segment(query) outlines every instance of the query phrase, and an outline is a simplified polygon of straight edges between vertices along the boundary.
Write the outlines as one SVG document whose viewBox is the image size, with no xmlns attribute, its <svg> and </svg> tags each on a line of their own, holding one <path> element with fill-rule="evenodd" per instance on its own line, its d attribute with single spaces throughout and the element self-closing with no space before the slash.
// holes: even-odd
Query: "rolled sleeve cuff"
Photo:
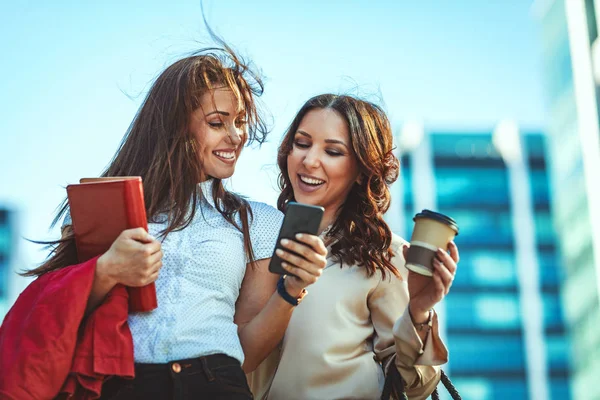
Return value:
<svg viewBox="0 0 600 400">
<path fill-rule="evenodd" d="M 393 329 L 396 347 L 397 361 L 405 366 L 410 367 L 416 365 L 438 366 L 444 364 L 448 361 L 448 351 L 445 345 L 439 336 L 439 326 L 437 314 L 433 311 L 432 322 L 432 326 L 424 346 L 411 320 L 407 307 L 402 315 L 396 322 Z"/>
</svg>

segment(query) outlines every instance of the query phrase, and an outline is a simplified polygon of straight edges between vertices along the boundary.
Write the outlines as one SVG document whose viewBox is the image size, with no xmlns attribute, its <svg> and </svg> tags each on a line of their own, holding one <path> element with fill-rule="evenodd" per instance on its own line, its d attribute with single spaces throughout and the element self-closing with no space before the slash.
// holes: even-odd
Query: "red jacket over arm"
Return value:
<svg viewBox="0 0 600 400">
<path fill-rule="evenodd" d="M 127 324 L 127 290 L 119 285 L 112 290 L 100 306 L 84 319 L 85 310 L 94 277 L 97 257 L 86 262 L 48 273 L 36 279 L 21 294 L 5 318 L 0 330 L 0 399 L 20 400 L 31 399 L 52 399 L 61 394 L 61 398 L 94 399 L 99 397 L 102 383 L 109 376 L 133 377 L 134 373 L 132 337 Z"/>
</svg>

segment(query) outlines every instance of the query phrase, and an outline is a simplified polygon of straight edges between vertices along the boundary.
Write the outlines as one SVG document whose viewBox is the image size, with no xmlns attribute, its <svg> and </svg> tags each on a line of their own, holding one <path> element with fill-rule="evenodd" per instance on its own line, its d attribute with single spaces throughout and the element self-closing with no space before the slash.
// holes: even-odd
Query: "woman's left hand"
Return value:
<svg viewBox="0 0 600 400">
<path fill-rule="evenodd" d="M 290 273 L 285 280 L 286 290 L 290 295 L 295 297 L 299 296 L 303 289 L 312 284 L 320 277 L 326 265 L 327 250 L 321 238 L 315 235 L 303 234 L 297 234 L 295 240 L 282 240 L 282 245 L 286 250 L 290 250 L 300 256 L 295 255 L 287 251 L 278 250 L 277 255 L 283 260 L 282 265 L 283 269 Z"/>
<path fill-rule="evenodd" d="M 412 317 L 415 322 L 424 322 L 429 316 L 429 311 L 448 294 L 453 282 L 456 272 L 459 259 L 459 253 L 456 245 L 453 241 L 448 244 L 448 251 L 439 248 L 433 261 L 434 272 L 432 277 L 422 275 L 409 271 L 408 284 L 410 298 L 409 309 Z M 407 254 L 408 246 L 404 246 L 403 251 L 405 259 Z"/>
</svg>

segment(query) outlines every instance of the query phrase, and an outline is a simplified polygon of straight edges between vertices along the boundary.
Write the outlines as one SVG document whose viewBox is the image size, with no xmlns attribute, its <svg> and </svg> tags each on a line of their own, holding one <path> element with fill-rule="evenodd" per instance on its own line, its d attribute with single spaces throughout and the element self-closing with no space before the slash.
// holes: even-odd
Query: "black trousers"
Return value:
<svg viewBox="0 0 600 400">
<path fill-rule="evenodd" d="M 163 364 L 135 364 L 135 379 L 131 380 L 116 378 L 111 379 L 104 384 L 102 391 L 101 400 L 185 400 L 191 399 L 224 400 L 249 400 L 254 399 L 249 389 L 246 378 L 239 361 L 223 354 L 218 354 L 192 359 L 179 360 Z"/>
</svg>

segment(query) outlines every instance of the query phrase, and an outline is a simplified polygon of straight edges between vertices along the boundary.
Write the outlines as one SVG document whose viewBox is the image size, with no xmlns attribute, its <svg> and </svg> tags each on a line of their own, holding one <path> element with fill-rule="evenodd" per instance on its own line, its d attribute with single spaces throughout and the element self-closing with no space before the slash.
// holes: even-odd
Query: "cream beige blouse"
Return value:
<svg viewBox="0 0 600 400">
<path fill-rule="evenodd" d="M 439 337 L 437 315 L 433 319 L 433 327 L 424 346 L 413 325 L 407 310 L 409 298 L 407 282 L 408 271 L 405 267 L 401 247 L 406 241 L 395 235 L 391 243 L 395 255 L 392 262 L 401 273 L 402 278 L 387 276 L 384 281 L 379 273 L 368 278 L 364 268 L 354 266 L 341 268 L 330 256 L 327 266 L 319 280 L 309 288 L 309 292 L 293 313 L 282 343 L 259 367 L 256 371 L 248 375 L 249 383 L 256 399 L 288 400 L 379 399 L 384 383 L 384 375 L 380 363 L 396 352 L 396 365 L 408 386 L 407 393 L 410 399 L 424 399 L 433 391 L 439 380 L 439 366 L 447 361 L 448 351 Z"/>
</svg>

